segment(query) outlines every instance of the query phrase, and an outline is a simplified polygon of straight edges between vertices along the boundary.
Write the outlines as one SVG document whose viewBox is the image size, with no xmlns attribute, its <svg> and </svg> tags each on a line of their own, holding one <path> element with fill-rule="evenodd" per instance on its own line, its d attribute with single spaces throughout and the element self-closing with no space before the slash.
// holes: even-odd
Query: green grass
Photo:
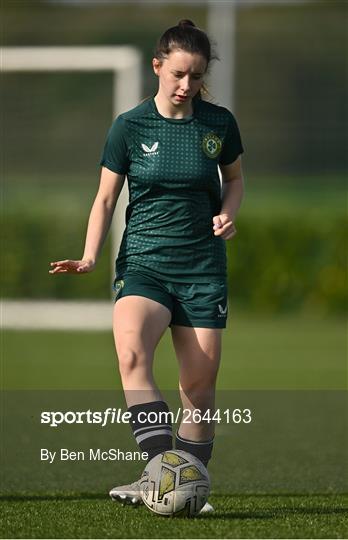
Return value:
<svg viewBox="0 0 348 540">
<path fill-rule="evenodd" d="M 6 414 L 3 429 L 9 442 L 4 443 L 7 469 L 4 476 L 1 521 L 2 537 L 12 538 L 343 538 L 347 533 L 348 500 L 345 491 L 344 469 L 345 452 L 341 416 L 337 414 L 337 401 L 325 401 L 346 386 L 346 340 L 345 323 L 341 320 L 316 318 L 312 315 L 272 317 L 256 316 L 232 311 L 228 330 L 224 334 L 223 358 L 219 379 L 220 399 L 230 407 L 251 401 L 256 420 L 251 427 L 218 425 L 216 429 L 216 444 L 210 470 L 213 482 L 210 501 L 217 508 L 214 514 L 189 520 L 170 520 L 154 516 L 144 508 L 133 509 L 112 504 L 105 495 L 112 484 L 127 482 L 135 477 L 144 465 L 137 463 L 59 463 L 49 466 L 38 462 L 38 448 L 116 447 L 126 450 L 135 450 L 136 446 L 130 439 L 128 425 L 123 429 L 111 426 L 109 430 L 76 430 L 75 426 L 53 430 L 37 425 L 38 411 L 44 410 L 84 410 L 85 403 L 93 410 L 101 410 L 100 405 L 109 399 L 122 399 L 111 332 L 34 332 L 4 331 L 2 337 L 2 377 L 4 388 L 9 390 L 3 401 Z M 177 367 L 168 331 L 159 345 L 156 357 L 156 377 L 161 389 L 175 390 L 177 385 Z"/>
<path fill-rule="evenodd" d="M 235 312 L 232 307 L 228 329 L 224 332 L 222 361 L 218 381 L 218 388 L 222 390 L 234 389 L 239 390 L 273 389 L 280 390 L 337 390 L 346 388 L 346 357 L 347 351 L 346 328 L 344 320 L 328 318 L 323 319 L 310 315 L 284 315 L 276 317 Z M 117 369 L 111 327 L 109 332 L 4 331 L 2 337 L 2 377 L 4 389 L 112 389 L 121 387 Z M 159 387 L 166 389 L 177 389 L 177 365 L 168 329 L 156 352 L 155 371 Z"/>
<path fill-rule="evenodd" d="M 104 496 L 94 495 L 75 496 L 67 494 L 61 497 L 45 496 L 41 497 L 15 498 L 2 502 L 1 528 L 5 538 L 32 538 L 345 538 L 348 531 L 348 498 L 344 496 L 298 496 L 294 495 L 272 496 L 240 496 L 215 496 L 210 499 L 216 510 L 214 514 L 188 519 L 168 519 L 155 516 L 143 507 L 135 508 L 123 507 L 107 500 Z"/>
</svg>

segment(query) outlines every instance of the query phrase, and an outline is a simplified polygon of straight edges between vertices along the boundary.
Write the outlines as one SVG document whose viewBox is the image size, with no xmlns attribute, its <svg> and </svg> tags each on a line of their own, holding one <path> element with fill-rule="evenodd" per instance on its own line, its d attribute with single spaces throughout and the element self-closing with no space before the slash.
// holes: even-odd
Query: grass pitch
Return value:
<svg viewBox="0 0 348 540">
<path fill-rule="evenodd" d="M 82 489 L 72 491 L 71 486 L 59 492 L 54 489 L 54 468 L 46 469 L 53 479 L 48 489 L 14 489 L 1 497 L 1 537 L 6 538 L 313 538 L 345 538 L 348 533 L 348 497 L 340 490 L 335 492 L 325 479 L 323 492 L 308 489 L 286 490 L 286 486 L 280 491 L 265 482 L 280 473 L 263 461 L 255 462 L 255 457 L 266 457 L 274 442 L 266 440 L 261 424 L 261 445 L 253 449 L 256 455 L 244 455 L 242 444 L 247 444 L 249 436 L 242 428 L 226 434 L 221 426 L 215 457 L 210 467 L 213 480 L 213 491 L 209 500 L 216 509 L 215 513 L 191 519 L 170 519 L 157 517 L 143 507 L 135 509 L 112 503 L 107 496 L 107 488 L 115 483 L 115 479 L 103 474 L 104 470 L 90 464 L 84 469 L 70 468 L 68 472 L 66 485 L 72 484 L 77 475 Z M 307 316 L 267 318 L 232 313 L 229 328 L 224 337 L 224 349 L 218 387 L 228 397 L 247 390 L 275 390 L 315 392 L 344 390 L 346 378 L 346 335 L 344 322 L 332 319 L 322 320 Z M 74 390 L 93 392 L 120 388 L 111 333 L 22 332 L 10 331 L 2 335 L 3 368 L 3 388 L 15 396 L 15 391 L 24 392 L 19 410 L 26 410 L 25 392 L 37 389 L 49 395 L 53 390 L 68 391 L 74 396 Z M 177 368 L 168 332 L 158 348 L 156 359 L 156 377 L 161 388 L 175 390 L 177 383 Z M 319 435 L 330 438 L 329 450 L 338 444 L 335 435 L 333 417 L 327 416 L 324 432 L 320 421 L 317 427 Z M 258 492 L 239 491 L 255 474 L 269 468 Z M 334 453 L 321 456 L 322 474 L 326 479 L 336 470 Z M 296 461 L 291 450 L 284 458 L 286 473 L 296 474 Z M 238 475 L 238 463 L 244 463 L 248 458 L 253 469 L 248 476 Z M 20 486 L 24 481 L 23 472 L 15 461 L 13 485 Z M 123 482 L 134 479 L 127 463 L 123 463 L 119 478 Z M 232 464 L 219 479 L 220 461 L 226 453 Z M 29 440 L 26 433 L 18 433 L 18 446 L 22 447 L 20 435 L 29 446 L 36 433 L 28 429 Z M 297 448 L 305 457 L 308 447 Z M 340 474 L 343 478 L 346 470 L 343 465 Z M 318 456 L 324 449 L 318 444 Z M 50 480 L 44 476 L 44 487 Z M 308 415 L 308 409 L 303 409 L 303 416 Z M 71 438 L 73 430 L 64 435 Z M 285 449 L 280 445 L 277 452 Z"/>
<path fill-rule="evenodd" d="M 25 498 L 15 498 L 1 502 L 2 510 L 2 530 L 8 538 L 197 538 L 345 538 L 348 531 L 348 497 L 324 495 L 310 496 L 288 495 L 278 496 L 228 495 L 214 496 L 210 499 L 216 510 L 213 514 L 187 519 L 174 519 L 158 517 L 150 513 L 145 507 L 132 508 L 109 502 L 104 495 L 83 495 L 77 496 L 67 494 L 56 498 L 50 496 Z"/>
<path fill-rule="evenodd" d="M 347 350 L 346 327 L 344 319 L 319 318 L 307 314 L 270 316 L 236 312 L 231 305 L 228 327 L 223 335 L 223 352 L 217 387 L 222 390 L 272 390 L 337 390 L 346 388 L 346 360 Z M 2 362 L 3 388 L 8 390 L 19 389 L 73 389 L 88 390 L 121 389 L 110 322 L 110 332 L 6 331 L 2 333 L 2 344 L 3 358 Z M 169 329 L 163 337 L 156 351 L 155 364 L 155 375 L 160 389 L 177 389 L 178 371 Z"/>
</svg>

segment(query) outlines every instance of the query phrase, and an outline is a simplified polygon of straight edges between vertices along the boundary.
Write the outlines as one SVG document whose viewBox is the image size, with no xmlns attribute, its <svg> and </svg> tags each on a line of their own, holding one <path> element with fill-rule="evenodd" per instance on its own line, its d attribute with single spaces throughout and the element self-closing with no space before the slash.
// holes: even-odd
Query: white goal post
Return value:
<svg viewBox="0 0 348 540">
<path fill-rule="evenodd" d="M 141 54 L 135 47 L 125 46 L 91 46 L 71 47 L 65 46 L 53 47 L 7 47 L 1 48 L 1 72 L 55 72 L 59 71 L 88 72 L 108 71 L 113 73 L 113 117 L 132 108 L 138 104 L 141 98 L 141 85 L 142 74 L 141 70 L 142 58 Z M 128 190 L 126 184 L 120 195 L 112 225 L 111 270 L 113 276 L 115 258 L 118 251 L 124 227 L 125 211 L 128 200 Z"/>
</svg>

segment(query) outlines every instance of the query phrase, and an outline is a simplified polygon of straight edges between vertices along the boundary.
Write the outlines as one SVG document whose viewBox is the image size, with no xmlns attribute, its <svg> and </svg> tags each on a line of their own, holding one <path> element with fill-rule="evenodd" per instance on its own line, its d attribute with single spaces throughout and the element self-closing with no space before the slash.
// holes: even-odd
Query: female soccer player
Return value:
<svg viewBox="0 0 348 540">
<path fill-rule="evenodd" d="M 113 327 L 120 374 L 135 438 L 142 451 L 147 452 L 150 458 L 173 447 L 171 422 L 165 414 L 169 410 L 153 378 L 152 367 L 155 348 L 169 325 L 179 365 L 179 386 L 183 409 L 198 410 L 203 414 L 214 409 L 215 385 L 220 359 L 222 330 L 227 324 L 227 294 L 225 242 L 236 234 L 234 222 L 243 196 L 243 182 L 240 156 L 243 150 L 236 120 L 229 110 L 201 99 L 203 80 L 212 57 L 209 38 L 189 20 L 181 20 L 178 25 L 168 29 L 159 40 L 152 63 L 159 82 L 158 92 L 131 110 L 118 116 L 109 131 L 101 161 L 102 169 L 99 189 L 90 214 L 83 257 L 79 260 L 64 260 L 51 263 L 51 273 L 86 273 L 94 269 L 112 218 L 118 197 L 127 175 L 129 190 L 129 204 L 126 211 L 126 226 L 116 262 L 115 299 Z M 175 437 L 175 447 L 193 454 L 207 466 L 213 449 L 214 425 L 208 421 L 181 423 Z M 141 502 L 138 481 L 129 485 L 113 488 L 110 493 L 113 499 L 134 504 Z M 222 177 L 221 189 L 218 168 Z M 207 503 L 205 510 L 212 510 Z"/>
</svg>

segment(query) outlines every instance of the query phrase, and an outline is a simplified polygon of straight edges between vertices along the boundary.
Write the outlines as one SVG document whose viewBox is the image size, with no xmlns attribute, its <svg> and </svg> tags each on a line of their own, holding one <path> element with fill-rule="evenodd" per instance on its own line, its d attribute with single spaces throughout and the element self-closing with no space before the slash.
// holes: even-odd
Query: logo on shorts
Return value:
<svg viewBox="0 0 348 540">
<path fill-rule="evenodd" d="M 221 151 L 222 147 L 222 141 L 215 133 L 211 132 L 204 136 L 202 145 L 203 149 L 203 150 L 208 157 L 213 159 L 217 157 Z"/>
<path fill-rule="evenodd" d="M 142 143 L 141 146 L 144 151 L 144 156 L 157 155 L 158 155 L 159 152 L 157 151 L 159 143 L 157 140 L 151 147 L 148 147 L 146 144 Z"/>
<path fill-rule="evenodd" d="M 218 317 L 226 317 L 227 315 L 227 303 L 225 307 L 225 308 L 220 304 L 218 304 L 219 313 Z"/>
<path fill-rule="evenodd" d="M 117 280 L 114 285 L 114 289 L 116 296 L 117 297 L 121 290 L 124 286 L 124 281 L 122 280 Z"/>
</svg>

